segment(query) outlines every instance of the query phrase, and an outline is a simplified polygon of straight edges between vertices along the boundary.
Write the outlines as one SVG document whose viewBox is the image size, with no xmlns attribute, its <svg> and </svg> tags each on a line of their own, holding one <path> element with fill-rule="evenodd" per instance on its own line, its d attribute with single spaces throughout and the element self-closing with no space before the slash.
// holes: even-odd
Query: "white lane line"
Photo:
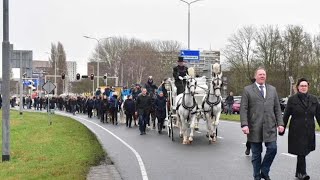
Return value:
<svg viewBox="0 0 320 180">
<path fill-rule="evenodd" d="M 244 145 L 246 145 L 246 143 L 241 143 Z"/>
<path fill-rule="evenodd" d="M 78 118 L 93 124 L 101 128 L 106 131 L 117 139 L 121 142 L 133 152 L 136 157 L 137 158 L 141 173 L 142 177 L 143 180 L 148 180 L 147 172 L 146 171 L 145 166 L 141 157 L 138 152 L 127 143 L 119 137 L 107 129 L 98 124 L 95 123 L 86 119 L 80 117 L 76 117 Z M 73 116 L 69 116 L 70 118 L 75 117 Z M 66 115 L 65 113 L 64 115 Z"/>
<path fill-rule="evenodd" d="M 217 138 L 221 139 L 225 139 L 223 137 L 219 136 L 217 136 Z"/>
<path fill-rule="evenodd" d="M 297 156 L 292 154 L 287 153 L 280 153 L 283 155 L 295 158 Z"/>
</svg>

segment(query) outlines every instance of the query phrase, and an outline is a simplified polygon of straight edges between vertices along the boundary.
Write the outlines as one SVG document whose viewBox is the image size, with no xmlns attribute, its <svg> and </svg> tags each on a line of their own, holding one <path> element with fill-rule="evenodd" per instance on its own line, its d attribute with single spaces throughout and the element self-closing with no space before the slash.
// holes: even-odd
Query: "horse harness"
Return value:
<svg viewBox="0 0 320 180">
<path fill-rule="evenodd" d="M 179 102 L 176 108 L 178 110 L 181 104 L 182 106 L 182 107 L 189 111 L 187 119 L 187 121 L 189 121 L 190 115 L 190 114 L 192 115 L 197 113 L 197 109 L 198 109 L 196 101 L 193 95 L 193 105 L 189 107 L 185 104 L 185 96 L 186 94 L 190 94 L 192 93 L 188 93 L 184 92 L 182 98 L 182 103 Z M 197 86 L 197 82 L 195 82 L 195 85 L 193 85 L 189 86 L 189 82 L 187 82 L 187 87 L 189 90 L 190 92 L 190 88 L 193 86 L 197 87 L 195 86 Z M 193 110 L 196 106 L 196 111 L 193 111 Z M 196 79 L 192 78 L 190 79 L 194 79 L 194 80 Z"/>
<path fill-rule="evenodd" d="M 210 93 L 210 90 L 209 90 L 206 97 L 204 102 L 202 104 L 202 109 L 204 109 L 204 104 L 206 103 L 210 106 L 210 110 L 207 111 L 203 110 L 203 111 L 205 114 L 209 112 L 211 112 L 211 117 L 215 116 L 213 114 L 213 107 L 217 105 L 221 102 L 221 98 L 220 96 L 216 96 L 215 93 L 214 93 Z M 217 97 L 217 100 L 214 102 L 210 102 L 209 99 L 209 95 L 213 95 Z M 213 92 L 215 92 L 215 90 L 220 89 L 222 88 L 218 87 L 214 87 L 213 90 Z M 215 85 L 214 81 L 213 80 L 212 85 L 216 86 Z M 217 84 L 218 86 L 219 84 L 219 80 Z M 217 78 L 218 80 L 221 78 Z"/>
</svg>

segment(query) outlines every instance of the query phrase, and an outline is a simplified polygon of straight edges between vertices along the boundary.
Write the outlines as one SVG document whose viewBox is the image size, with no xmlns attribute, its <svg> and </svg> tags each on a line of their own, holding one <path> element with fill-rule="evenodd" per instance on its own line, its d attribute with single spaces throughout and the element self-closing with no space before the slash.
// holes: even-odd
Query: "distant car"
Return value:
<svg viewBox="0 0 320 180">
<path fill-rule="evenodd" d="M 241 99 L 236 99 L 235 98 L 234 103 L 232 107 L 233 113 L 235 114 L 239 114 L 240 110 Z"/>
</svg>

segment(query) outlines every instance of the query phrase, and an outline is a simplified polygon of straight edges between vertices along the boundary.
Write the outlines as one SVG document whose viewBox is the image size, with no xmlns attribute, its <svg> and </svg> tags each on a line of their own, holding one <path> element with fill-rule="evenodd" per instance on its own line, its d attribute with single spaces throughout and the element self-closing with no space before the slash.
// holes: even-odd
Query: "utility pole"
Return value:
<svg viewBox="0 0 320 180">
<path fill-rule="evenodd" d="M 195 0 L 191 2 L 188 2 L 184 0 L 179 0 L 182 2 L 186 3 L 188 6 L 188 50 L 190 50 L 190 8 L 191 4 L 195 3 L 199 1 L 202 1 L 200 0 Z"/>
<path fill-rule="evenodd" d="M 22 51 L 20 51 L 20 79 L 19 83 L 20 81 L 19 85 L 20 89 L 19 95 L 20 93 L 20 103 L 19 107 L 20 111 L 20 115 L 24 114 L 23 113 L 23 84 L 24 86 L 23 81 L 23 69 L 22 65 L 23 67 L 22 58 Z"/>
<path fill-rule="evenodd" d="M 10 69 L 10 52 L 9 31 L 9 0 L 3 0 L 3 32 L 2 53 L 2 84 L 1 88 L 3 96 L 2 108 L 2 161 L 10 161 Z"/>
</svg>

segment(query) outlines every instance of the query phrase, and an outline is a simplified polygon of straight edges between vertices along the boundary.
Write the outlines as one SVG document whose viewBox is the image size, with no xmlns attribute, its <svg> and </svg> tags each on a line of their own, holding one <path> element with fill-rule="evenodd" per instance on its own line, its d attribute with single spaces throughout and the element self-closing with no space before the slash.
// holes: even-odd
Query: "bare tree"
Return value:
<svg viewBox="0 0 320 180">
<path fill-rule="evenodd" d="M 228 43 L 226 47 L 223 51 L 223 55 L 224 55 L 231 71 L 233 72 L 231 77 L 228 77 L 229 81 L 229 89 L 237 93 L 240 89 L 242 90 L 244 84 L 248 84 L 251 80 L 253 76 L 254 66 L 256 66 L 256 53 L 255 55 L 256 48 L 255 44 L 256 28 L 252 26 L 247 26 L 240 29 L 228 39 Z"/>
<path fill-rule="evenodd" d="M 63 73 L 67 74 L 66 54 L 63 46 L 61 42 L 58 42 L 56 46 L 54 43 L 51 43 L 51 54 L 49 60 L 51 67 L 49 71 L 50 76 L 51 75 L 55 75 L 55 72 L 57 76 L 61 75 Z M 64 90 L 63 89 L 65 85 L 64 86 L 63 81 L 61 78 L 57 78 L 57 85 L 58 87 L 57 92 L 58 94 L 62 94 Z M 54 78 L 51 78 L 52 82 Z"/>
</svg>

